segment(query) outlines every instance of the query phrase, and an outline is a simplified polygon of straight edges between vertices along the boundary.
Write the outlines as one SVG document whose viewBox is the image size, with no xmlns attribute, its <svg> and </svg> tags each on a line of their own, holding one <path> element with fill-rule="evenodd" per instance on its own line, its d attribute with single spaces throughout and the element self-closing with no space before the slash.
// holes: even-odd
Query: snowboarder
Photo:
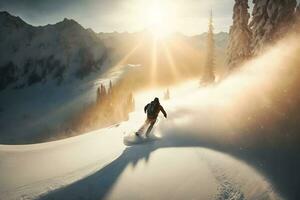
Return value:
<svg viewBox="0 0 300 200">
<path fill-rule="evenodd" d="M 160 111 L 162 112 L 165 118 L 167 118 L 167 114 L 163 107 L 161 105 L 159 101 L 159 98 L 156 97 L 152 102 L 147 104 L 144 108 L 144 112 L 147 114 L 147 118 L 144 125 L 142 127 L 136 134 L 138 136 L 142 133 L 146 126 L 150 124 L 146 132 L 146 136 L 148 136 L 152 129 L 157 119 L 158 115 Z"/>
</svg>

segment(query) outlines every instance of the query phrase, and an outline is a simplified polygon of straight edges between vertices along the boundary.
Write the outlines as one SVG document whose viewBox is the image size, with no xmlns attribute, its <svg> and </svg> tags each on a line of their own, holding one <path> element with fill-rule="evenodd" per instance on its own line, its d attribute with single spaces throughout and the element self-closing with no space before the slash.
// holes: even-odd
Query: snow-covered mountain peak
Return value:
<svg viewBox="0 0 300 200">
<path fill-rule="evenodd" d="M 1 28 L 12 28 L 17 29 L 24 28 L 26 26 L 31 26 L 29 25 L 19 17 L 10 15 L 9 13 L 5 11 L 1 11 L 0 14 L 0 24 Z"/>
<path fill-rule="evenodd" d="M 106 49 L 102 41 L 93 31 L 84 29 L 81 25 L 74 20 L 65 18 L 63 21 L 50 25 L 36 27 L 29 25 L 20 18 L 11 15 L 7 12 L 0 12 L 0 19 L 0 90 L 4 89 L 8 87 L 13 88 L 21 88 L 38 83 L 55 82 L 59 84 L 71 79 L 82 78 L 88 76 L 91 72 L 101 70 L 106 59 Z"/>
</svg>

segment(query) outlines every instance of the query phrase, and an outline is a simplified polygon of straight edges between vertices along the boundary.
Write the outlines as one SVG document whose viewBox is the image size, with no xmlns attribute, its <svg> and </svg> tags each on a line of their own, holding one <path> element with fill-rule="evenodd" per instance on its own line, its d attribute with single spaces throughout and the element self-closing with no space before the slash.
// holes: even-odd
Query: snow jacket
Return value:
<svg viewBox="0 0 300 200">
<path fill-rule="evenodd" d="M 151 103 L 147 104 L 144 108 L 144 112 L 147 113 L 147 117 L 151 119 L 155 119 L 157 118 L 160 111 L 161 111 L 166 119 L 167 115 L 167 114 L 163 107 L 161 106 L 159 102 L 152 101 Z"/>
</svg>

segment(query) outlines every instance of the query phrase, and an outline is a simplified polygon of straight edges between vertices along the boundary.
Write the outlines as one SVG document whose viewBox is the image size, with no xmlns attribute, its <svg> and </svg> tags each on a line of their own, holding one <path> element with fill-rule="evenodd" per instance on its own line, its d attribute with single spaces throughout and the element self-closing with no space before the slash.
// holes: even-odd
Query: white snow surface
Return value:
<svg viewBox="0 0 300 200">
<path fill-rule="evenodd" d="M 95 102 L 97 88 L 103 83 L 107 88 L 111 80 L 115 84 L 120 79 L 132 70 L 136 70 L 137 66 L 128 65 L 123 66 L 119 66 L 103 74 L 96 73 L 92 75 L 87 79 L 69 84 L 58 86 L 50 84 L 42 85 L 38 84 L 19 90 L 5 90 L 0 93 L 0 125 L 2 133 L 0 135 L 1 144 L 17 144 L 16 140 L 21 141 L 28 137 L 32 138 L 37 137 L 42 134 L 45 135 L 50 135 L 54 132 L 64 132 L 64 123 L 71 117 L 77 114 L 88 105 Z"/>
<path fill-rule="evenodd" d="M 191 82 L 170 89 L 171 93 L 171 100 L 161 102 L 169 114 L 169 119 L 164 119 L 160 116 L 158 124 L 152 133 L 162 138 L 159 140 L 139 145 L 125 146 L 123 142 L 124 135 L 131 134 L 141 126 L 145 117 L 142 111 L 143 106 L 155 96 L 163 95 L 162 90 L 142 92 L 136 96 L 137 112 L 132 113 L 128 121 L 110 127 L 63 140 L 45 143 L 29 145 L 0 145 L 0 199 L 8 200 L 13 199 L 234 199 L 282 199 L 272 188 L 272 186 L 265 177 L 249 165 L 235 157 L 225 153 L 203 145 L 200 140 L 206 133 L 197 131 L 197 126 L 211 126 L 204 121 L 198 121 L 196 125 L 192 119 L 198 119 L 190 111 L 187 115 L 182 110 L 195 110 L 195 106 L 201 100 L 204 107 L 208 105 L 203 102 L 203 95 L 208 92 L 200 89 L 197 83 Z"/>
</svg>

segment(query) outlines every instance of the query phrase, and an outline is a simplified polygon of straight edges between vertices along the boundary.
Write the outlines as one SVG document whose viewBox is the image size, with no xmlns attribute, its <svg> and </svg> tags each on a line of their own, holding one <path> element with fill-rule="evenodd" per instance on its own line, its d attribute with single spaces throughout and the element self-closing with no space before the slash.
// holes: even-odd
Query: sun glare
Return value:
<svg viewBox="0 0 300 200">
<path fill-rule="evenodd" d="M 156 3 L 154 4 L 148 8 L 146 23 L 146 27 L 149 28 L 152 33 L 156 38 L 161 39 L 167 36 L 171 31 L 170 23 L 168 23 L 168 22 L 171 17 L 171 13 L 159 3 Z"/>
</svg>

